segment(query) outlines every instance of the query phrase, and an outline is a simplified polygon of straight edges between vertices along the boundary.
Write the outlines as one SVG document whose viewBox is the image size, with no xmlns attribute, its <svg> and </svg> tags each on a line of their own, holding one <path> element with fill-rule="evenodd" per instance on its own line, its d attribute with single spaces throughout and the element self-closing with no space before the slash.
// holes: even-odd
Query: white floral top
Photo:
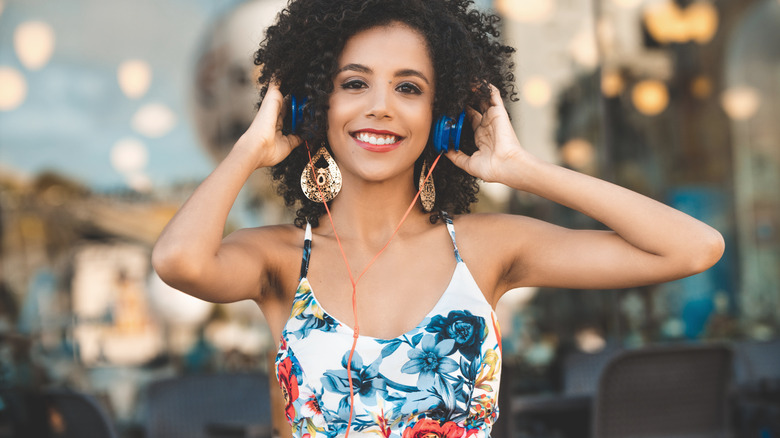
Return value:
<svg viewBox="0 0 780 438">
<path fill-rule="evenodd" d="M 435 306 L 415 328 L 394 339 L 382 339 L 360 336 L 351 362 L 354 408 L 350 437 L 437 438 L 487 438 L 498 413 L 497 403 L 501 365 L 500 334 L 494 311 L 481 292 L 458 252 L 452 220 L 444 214 L 446 224 L 452 238 L 457 265 L 449 285 Z M 285 326 L 276 360 L 276 374 L 286 399 L 286 413 L 296 438 L 344 437 L 350 416 L 350 393 L 347 372 L 347 363 L 353 340 L 353 330 L 329 315 L 319 304 L 306 277 L 311 247 L 311 228 L 307 225 L 300 282 L 294 300 L 291 315 Z"/>
</svg>

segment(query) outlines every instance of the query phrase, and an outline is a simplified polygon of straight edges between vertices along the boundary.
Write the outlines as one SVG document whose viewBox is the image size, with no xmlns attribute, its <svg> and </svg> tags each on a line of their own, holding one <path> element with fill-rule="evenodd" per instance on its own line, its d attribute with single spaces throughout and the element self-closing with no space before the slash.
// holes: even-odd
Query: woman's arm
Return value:
<svg viewBox="0 0 780 438">
<path fill-rule="evenodd" d="M 497 289 L 498 294 L 510 288 L 526 285 L 575 288 L 615 288 L 656 283 L 684 277 L 706 270 L 721 257 L 724 245 L 721 235 L 711 227 L 675 209 L 619 186 L 536 159 L 521 147 L 512 128 L 498 92 L 494 89 L 490 107 L 482 114 L 471 111 L 478 151 L 471 156 L 452 151 L 447 155 L 454 163 L 471 174 L 487 181 L 501 182 L 513 188 L 535 194 L 583 213 L 607 226 L 613 231 L 571 230 L 524 217 L 492 217 L 493 226 L 484 227 L 484 237 L 495 242 L 505 267 Z M 508 244 L 506 236 L 519 236 Z"/>
<path fill-rule="evenodd" d="M 301 141 L 297 136 L 285 136 L 281 134 L 283 99 L 276 84 L 271 84 L 259 110 L 248 130 L 244 133 L 227 156 L 207 178 L 203 181 L 164 229 L 153 249 L 152 260 L 153 267 L 164 281 L 173 287 L 205 300 L 217 302 L 228 302 L 251 298 L 259 298 L 266 268 L 263 259 L 244 237 L 251 231 L 241 230 L 223 239 L 224 228 L 230 210 L 244 184 L 256 169 L 274 165 L 286 157 Z"/>
</svg>

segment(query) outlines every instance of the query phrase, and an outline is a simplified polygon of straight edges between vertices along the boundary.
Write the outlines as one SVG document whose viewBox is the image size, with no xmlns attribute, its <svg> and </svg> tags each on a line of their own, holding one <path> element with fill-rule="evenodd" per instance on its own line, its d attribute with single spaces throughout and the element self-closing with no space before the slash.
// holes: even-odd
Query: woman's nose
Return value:
<svg viewBox="0 0 780 438">
<path fill-rule="evenodd" d="M 385 87 L 376 87 L 371 94 L 369 107 L 368 109 L 367 116 L 372 116 L 378 119 L 384 118 L 388 118 L 392 116 L 390 97 L 391 90 L 390 90 Z"/>
</svg>

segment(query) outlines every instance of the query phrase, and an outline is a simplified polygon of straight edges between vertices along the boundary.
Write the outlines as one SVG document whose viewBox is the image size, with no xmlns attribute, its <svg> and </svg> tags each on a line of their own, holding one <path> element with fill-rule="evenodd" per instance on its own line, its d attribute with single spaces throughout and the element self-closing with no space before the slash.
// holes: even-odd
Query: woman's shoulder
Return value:
<svg viewBox="0 0 780 438">
<path fill-rule="evenodd" d="M 281 224 L 277 225 L 273 225 L 243 228 L 237 230 L 231 233 L 226 237 L 226 241 L 243 246 L 254 253 L 261 255 L 264 254 L 271 258 L 275 256 L 285 256 L 288 250 L 295 250 L 303 246 L 304 236 L 304 230 L 291 224 Z"/>
<path fill-rule="evenodd" d="M 477 254 L 492 259 L 501 259 L 505 257 L 514 257 L 519 249 L 525 246 L 533 239 L 534 230 L 539 225 L 544 223 L 540 220 L 521 215 L 497 213 L 470 213 L 466 214 L 453 216 L 453 221 L 458 243 L 464 253 Z"/>
<path fill-rule="evenodd" d="M 459 235 L 462 231 L 468 234 L 475 234 L 484 237 L 492 235 L 505 236 L 507 231 L 513 230 L 539 221 L 527 216 L 501 213 L 467 213 L 469 214 L 452 215 L 453 223 Z"/>
</svg>

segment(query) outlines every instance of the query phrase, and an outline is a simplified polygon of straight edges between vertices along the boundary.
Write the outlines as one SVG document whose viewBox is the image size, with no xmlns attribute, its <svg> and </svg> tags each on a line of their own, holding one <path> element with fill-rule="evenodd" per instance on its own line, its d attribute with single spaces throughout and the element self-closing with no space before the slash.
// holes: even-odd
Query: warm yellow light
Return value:
<svg viewBox="0 0 780 438">
<path fill-rule="evenodd" d="M 698 43 L 703 44 L 709 42 L 714 36 L 718 27 L 718 14 L 716 9 L 711 3 L 704 1 L 699 1 L 690 5 L 685 11 L 686 20 L 689 39 L 695 40 Z"/>
<path fill-rule="evenodd" d="M 552 93 L 550 85 L 546 79 L 536 76 L 538 77 L 532 77 L 525 81 L 523 88 L 523 96 L 528 103 L 537 107 L 546 105 L 550 100 Z"/>
<path fill-rule="evenodd" d="M 573 59 L 580 65 L 587 68 L 595 68 L 598 63 L 598 52 L 593 32 L 588 29 L 584 29 L 576 34 L 572 39 L 569 45 L 569 51 Z"/>
<path fill-rule="evenodd" d="M 700 99 L 703 99 L 711 95 L 712 90 L 712 81 L 708 77 L 704 76 L 696 76 L 692 81 L 690 86 L 692 95 Z"/>
<path fill-rule="evenodd" d="M 555 4 L 554 0 L 496 0 L 495 5 L 497 11 L 502 15 L 513 21 L 524 22 L 544 22 L 550 19 L 555 11 Z"/>
<path fill-rule="evenodd" d="M 579 138 L 574 138 L 567 141 L 561 148 L 561 156 L 564 162 L 571 167 L 578 170 L 583 170 L 593 165 L 595 153 L 593 145 L 586 140 Z"/>
<path fill-rule="evenodd" d="M 152 72 L 148 63 L 142 60 L 128 60 L 121 63 L 117 72 L 117 77 L 120 87 L 125 95 L 130 98 L 138 98 L 144 95 L 147 91 L 150 85 L 152 76 Z"/>
<path fill-rule="evenodd" d="M 686 40 L 687 36 L 684 19 L 683 11 L 672 0 L 667 0 L 663 2 L 654 4 L 644 11 L 644 19 L 649 33 L 658 41 L 662 43 L 677 42 L 682 42 Z"/>
<path fill-rule="evenodd" d="M 15 109 L 25 100 L 27 92 L 27 87 L 25 79 L 23 75 L 15 69 L 8 67 L 0 67 L 0 110 L 7 111 Z"/>
<path fill-rule="evenodd" d="M 751 118 L 757 111 L 761 103 L 761 97 L 755 88 L 748 86 L 737 86 L 724 91 L 721 96 L 721 105 L 729 117 L 735 120 L 745 120 Z"/>
<path fill-rule="evenodd" d="M 641 2 L 643 0 L 613 0 L 613 1 L 617 6 L 629 9 L 637 7 Z"/>
<path fill-rule="evenodd" d="M 716 8 L 708 1 L 700 0 L 693 3 L 683 10 L 673 0 L 667 0 L 648 7 L 644 13 L 644 20 L 650 34 L 658 41 L 662 43 L 682 43 L 693 40 L 701 44 L 709 42 L 717 31 L 718 23 L 718 16 Z"/>
<path fill-rule="evenodd" d="M 54 50 L 55 38 L 54 32 L 50 25 L 44 22 L 38 21 L 29 21 L 21 24 L 14 30 L 14 45 L 16 53 L 18 57 L 24 66 L 31 70 L 37 70 L 44 66 L 49 60 Z"/>
<path fill-rule="evenodd" d="M 666 85 L 660 81 L 656 80 L 645 80 L 636 84 L 632 91 L 632 101 L 637 110 L 646 115 L 652 116 L 661 113 L 667 107 L 669 99 L 668 91 Z"/>
<path fill-rule="evenodd" d="M 618 72 L 614 71 L 603 71 L 601 78 L 601 88 L 602 92 L 605 96 L 610 98 L 618 96 L 624 89 L 625 85 L 624 81 L 622 77 Z"/>
<path fill-rule="evenodd" d="M 2 0 L 0 0 L 0 14 L 1 16 L 4 9 L 4 1 Z"/>
<path fill-rule="evenodd" d="M 156 103 L 152 103 L 143 106 L 133 117 L 132 122 L 133 128 L 138 132 L 149 137 L 160 137 L 168 133 L 176 125 L 176 116 L 170 108 L 162 104 Z"/>
</svg>

